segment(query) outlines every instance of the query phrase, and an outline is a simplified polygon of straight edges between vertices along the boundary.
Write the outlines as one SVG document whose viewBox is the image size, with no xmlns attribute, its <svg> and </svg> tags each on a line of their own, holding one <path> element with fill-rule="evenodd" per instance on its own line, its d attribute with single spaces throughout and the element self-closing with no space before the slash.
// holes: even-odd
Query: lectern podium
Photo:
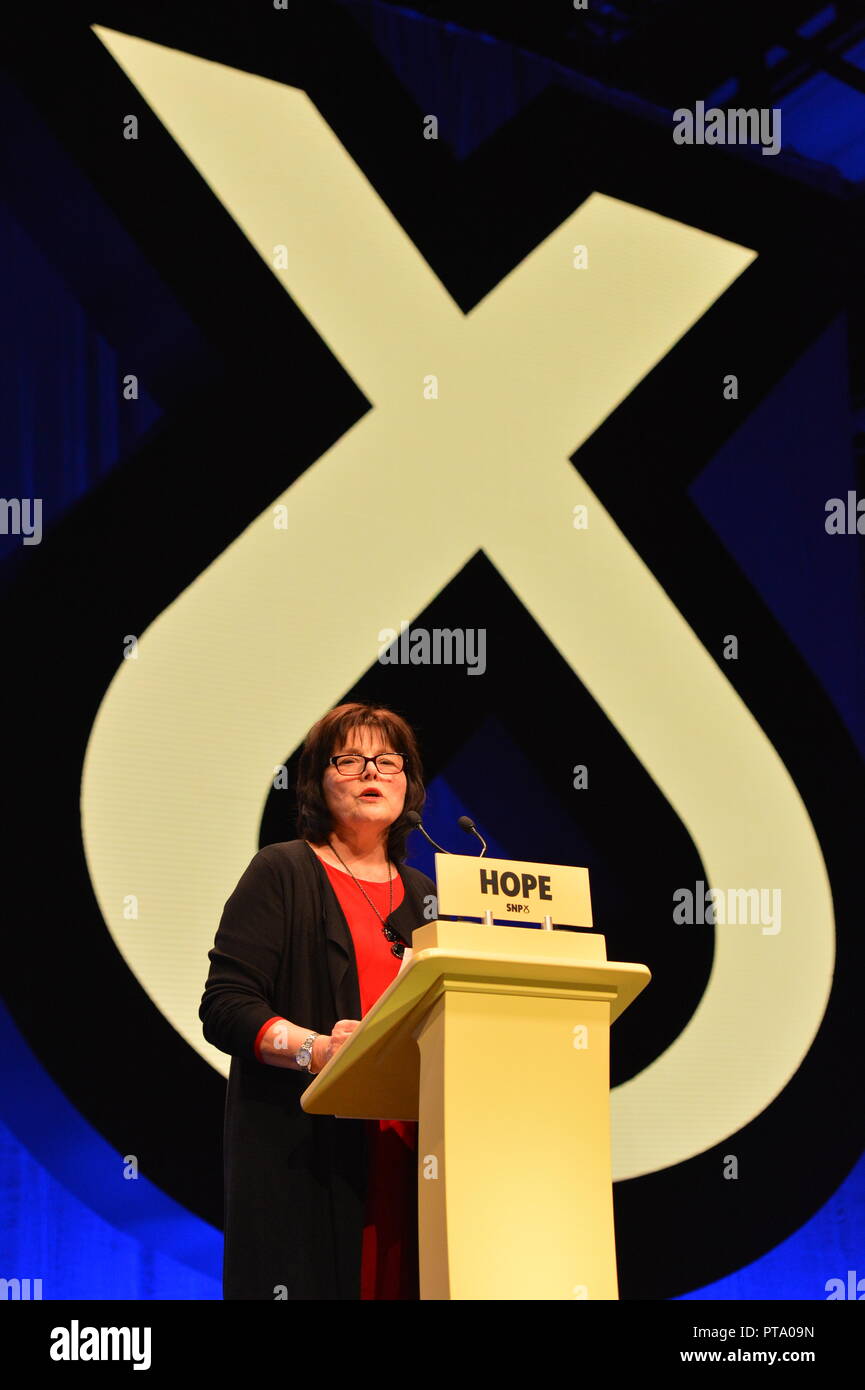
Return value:
<svg viewBox="0 0 865 1390">
<path fill-rule="evenodd" d="M 420 1299 L 535 1300 L 618 1299 L 613 1215 L 609 1094 L 609 1027 L 650 980 L 650 972 L 641 964 L 606 961 L 605 939 L 593 931 L 586 869 L 436 854 L 439 915 L 481 917 L 483 922 L 434 920 L 413 932 L 412 957 L 337 1053 L 304 1091 L 300 1104 L 310 1113 L 366 1118 L 417 1120 Z"/>
</svg>

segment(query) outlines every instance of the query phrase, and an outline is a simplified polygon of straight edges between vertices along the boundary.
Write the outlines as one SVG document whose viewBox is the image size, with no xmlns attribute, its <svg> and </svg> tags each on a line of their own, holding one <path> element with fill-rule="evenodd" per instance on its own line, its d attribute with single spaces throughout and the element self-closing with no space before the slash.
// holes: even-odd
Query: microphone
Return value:
<svg viewBox="0 0 865 1390">
<path fill-rule="evenodd" d="M 487 843 L 478 831 L 474 822 L 470 817 L 464 815 L 459 818 L 457 823 L 466 833 L 475 835 L 480 840 L 482 847 L 479 857 L 483 857 L 487 850 Z"/>
<path fill-rule="evenodd" d="M 452 853 L 436 843 L 426 831 L 423 825 L 421 817 L 416 811 L 410 811 L 406 813 L 406 818 L 411 824 L 413 828 L 419 829 L 422 834 L 431 845 L 437 850 L 443 853 Z"/>
</svg>

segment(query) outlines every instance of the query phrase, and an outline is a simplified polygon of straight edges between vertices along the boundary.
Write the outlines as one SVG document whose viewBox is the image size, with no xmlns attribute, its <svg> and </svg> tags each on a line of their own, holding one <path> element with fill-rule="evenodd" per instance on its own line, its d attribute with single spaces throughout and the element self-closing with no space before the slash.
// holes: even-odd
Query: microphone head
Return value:
<svg viewBox="0 0 865 1390">
<path fill-rule="evenodd" d="M 458 818 L 457 825 L 469 834 L 474 833 L 475 827 L 473 820 L 470 817 L 463 815 Z"/>
<path fill-rule="evenodd" d="M 406 814 L 406 818 L 414 828 L 421 824 L 421 816 L 415 811 L 408 811 Z"/>
</svg>

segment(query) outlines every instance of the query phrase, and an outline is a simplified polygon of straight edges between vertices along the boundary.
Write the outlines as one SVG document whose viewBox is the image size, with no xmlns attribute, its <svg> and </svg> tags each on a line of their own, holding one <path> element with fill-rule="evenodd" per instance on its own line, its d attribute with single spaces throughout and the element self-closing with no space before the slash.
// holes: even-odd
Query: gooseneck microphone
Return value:
<svg viewBox="0 0 865 1390">
<path fill-rule="evenodd" d="M 487 843 L 481 835 L 472 819 L 465 815 L 459 817 L 457 825 L 468 834 L 472 834 L 480 840 L 482 847 L 479 857 L 482 857 L 487 851 Z"/>
<path fill-rule="evenodd" d="M 426 839 L 436 850 L 447 854 L 452 853 L 435 842 L 425 829 L 422 822 L 421 816 L 416 811 L 410 811 L 406 813 L 406 817 L 414 828 L 418 829 Z"/>
</svg>

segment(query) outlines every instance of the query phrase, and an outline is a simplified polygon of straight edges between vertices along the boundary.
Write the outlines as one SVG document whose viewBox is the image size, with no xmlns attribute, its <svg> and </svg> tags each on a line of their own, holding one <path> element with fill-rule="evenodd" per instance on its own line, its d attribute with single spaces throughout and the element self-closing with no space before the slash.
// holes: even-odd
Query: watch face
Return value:
<svg viewBox="0 0 865 1390">
<path fill-rule="evenodd" d="M 297 1055 L 296 1059 L 300 1065 L 308 1065 L 311 1058 L 311 1052 L 307 1049 L 301 1049 Z"/>
</svg>

